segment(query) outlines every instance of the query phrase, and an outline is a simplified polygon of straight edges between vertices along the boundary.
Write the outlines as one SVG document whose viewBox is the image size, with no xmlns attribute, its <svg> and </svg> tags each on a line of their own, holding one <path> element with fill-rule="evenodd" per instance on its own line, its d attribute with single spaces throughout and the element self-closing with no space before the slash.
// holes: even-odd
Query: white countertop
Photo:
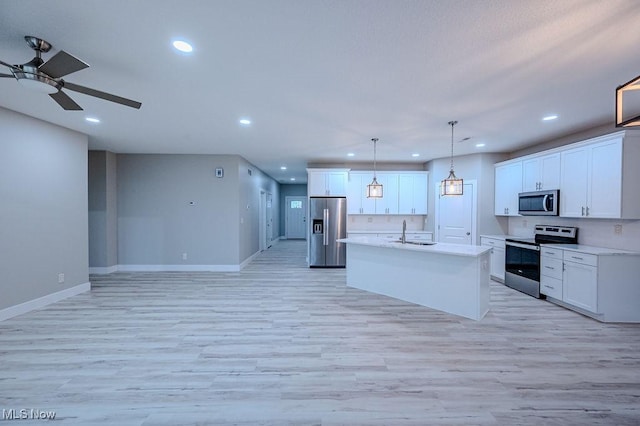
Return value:
<svg viewBox="0 0 640 426">
<path fill-rule="evenodd" d="M 338 242 L 343 242 L 349 244 L 355 244 L 394 249 L 415 251 L 429 253 L 446 254 L 460 256 L 477 257 L 488 252 L 492 249 L 485 246 L 463 245 L 442 243 L 437 243 L 433 245 L 425 245 L 403 244 L 399 242 L 392 242 L 387 239 L 382 238 L 361 236 L 363 237 L 352 237 L 338 240 Z"/>
<path fill-rule="evenodd" d="M 556 248 L 578 252 L 583 253 L 597 255 L 640 255 L 640 252 L 628 251 L 628 250 L 605 248 L 585 245 L 579 244 L 540 244 L 543 246 L 552 248 Z"/>
<path fill-rule="evenodd" d="M 401 229 L 399 230 L 348 230 L 347 233 L 348 234 L 352 233 L 355 234 L 401 234 L 402 233 Z M 433 231 L 415 230 L 406 230 L 406 234 L 433 234 Z"/>
<path fill-rule="evenodd" d="M 501 240 L 503 240 L 503 241 L 509 238 L 518 238 L 517 236 L 511 235 L 489 235 L 484 234 L 480 235 L 481 239 L 483 237 Z M 519 237 L 522 238 L 524 237 Z"/>
</svg>

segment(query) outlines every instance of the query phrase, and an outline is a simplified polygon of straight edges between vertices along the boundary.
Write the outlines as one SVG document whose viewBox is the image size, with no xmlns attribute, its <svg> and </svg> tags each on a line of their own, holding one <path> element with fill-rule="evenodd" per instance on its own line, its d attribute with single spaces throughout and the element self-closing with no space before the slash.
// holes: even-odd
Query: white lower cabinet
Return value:
<svg viewBox="0 0 640 426">
<path fill-rule="evenodd" d="M 563 300 L 563 250 L 544 248 L 541 250 L 540 277 L 540 293 L 559 300 Z"/>
<path fill-rule="evenodd" d="M 638 278 L 640 274 L 640 253 L 611 249 L 582 246 L 579 250 L 541 245 L 541 261 L 540 292 L 546 295 L 548 300 L 603 322 L 627 322 L 640 323 L 640 289 Z"/>
<path fill-rule="evenodd" d="M 487 237 L 481 236 L 481 245 L 484 246 L 491 247 L 490 258 L 490 276 L 496 280 L 504 283 L 505 275 L 505 240 L 503 239 Z"/>
<path fill-rule="evenodd" d="M 597 256 L 586 254 L 565 251 L 564 256 L 563 287 L 562 301 L 594 313 L 598 313 L 598 279 Z"/>
</svg>

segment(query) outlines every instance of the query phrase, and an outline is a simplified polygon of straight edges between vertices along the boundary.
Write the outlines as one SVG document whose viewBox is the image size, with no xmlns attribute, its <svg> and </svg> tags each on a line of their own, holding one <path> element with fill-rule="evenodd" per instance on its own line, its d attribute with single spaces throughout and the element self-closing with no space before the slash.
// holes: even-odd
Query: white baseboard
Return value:
<svg viewBox="0 0 640 426">
<path fill-rule="evenodd" d="M 239 266 L 238 272 L 239 271 L 243 269 L 256 257 L 261 253 L 258 251 L 243 261 Z"/>
<path fill-rule="evenodd" d="M 118 265 L 112 265 L 114 266 L 106 267 L 89 267 L 89 273 L 92 274 L 108 274 L 113 273 L 118 271 Z"/>
<path fill-rule="evenodd" d="M 122 264 L 109 267 L 89 267 L 89 274 L 108 274 L 116 272 L 237 272 L 245 268 L 261 252 L 256 252 L 238 265 L 140 265 Z M 272 245 L 280 241 L 278 240 L 272 240 Z"/>
<path fill-rule="evenodd" d="M 53 293 L 16 305 L 0 310 L 0 321 L 2 321 L 46 306 L 59 301 L 82 293 L 91 290 L 91 282 L 87 282 L 61 291 Z"/>
</svg>

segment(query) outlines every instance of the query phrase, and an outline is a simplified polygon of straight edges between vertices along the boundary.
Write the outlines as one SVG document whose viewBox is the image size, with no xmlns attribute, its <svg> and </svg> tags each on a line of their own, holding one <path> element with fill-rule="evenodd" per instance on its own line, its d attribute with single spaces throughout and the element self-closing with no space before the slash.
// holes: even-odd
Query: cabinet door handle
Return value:
<svg viewBox="0 0 640 426">
<path fill-rule="evenodd" d="M 554 289 L 554 287 L 553 286 L 545 285 L 547 284 L 544 285 L 542 286 L 550 289 Z"/>
<path fill-rule="evenodd" d="M 556 269 L 554 267 L 546 266 L 545 267 L 545 268 L 553 270 Z"/>
<path fill-rule="evenodd" d="M 586 216 L 589 216 L 589 208 L 587 205 L 586 210 Z"/>
<path fill-rule="evenodd" d="M 585 216 L 585 208 L 586 207 L 582 206 L 582 211 L 581 215 L 584 216 Z"/>
<path fill-rule="evenodd" d="M 576 256 L 571 256 L 572 259 L 580 260 L 584 260 L 584 258 Z"/>
</svg>

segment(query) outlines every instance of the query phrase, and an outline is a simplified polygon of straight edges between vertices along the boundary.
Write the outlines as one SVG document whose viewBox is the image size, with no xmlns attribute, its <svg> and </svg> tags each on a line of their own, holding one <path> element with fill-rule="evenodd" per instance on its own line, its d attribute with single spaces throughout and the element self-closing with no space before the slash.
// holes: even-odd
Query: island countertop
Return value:
<svg viewBox="0 0 640 426">
<path fill-rule="evenodd" d="M 432 245 L 407 244 L 403 244 L 399 242 L 390 241 L 387 239 L 375 237 L 367 237 L 361 236 L 359 237 L 352 237 L 338 240 L 338 242 L 361 245 L 394 249 L 415 251 L 429 253 L 445 254 L 458 256 L 477 257 L 490 251 L 492 247 L 482 246 L 441 243 L 436 243 Z"/>
</svg>

